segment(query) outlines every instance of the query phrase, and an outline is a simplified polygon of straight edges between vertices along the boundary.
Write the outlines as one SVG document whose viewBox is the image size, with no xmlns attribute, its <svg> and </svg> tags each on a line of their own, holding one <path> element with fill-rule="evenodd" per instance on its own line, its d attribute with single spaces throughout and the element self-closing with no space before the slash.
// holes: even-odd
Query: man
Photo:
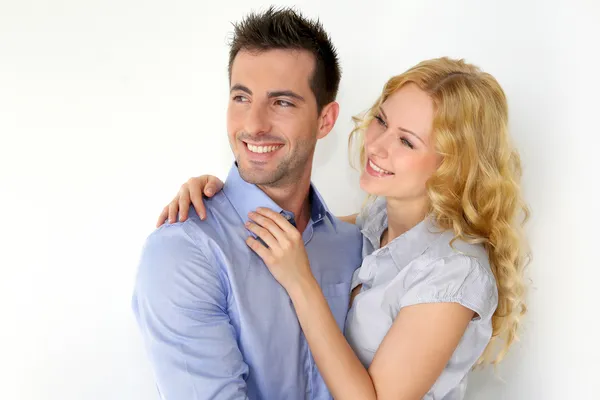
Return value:
<svg viewBox="0 0 600 400">
<path fill-rule="evenodd" d="M 340 71 L 335 50 L 322 26 L 289 9 L 271 10 L 259 14 L 251 14 L 235 26 L 229 64 L 230 96 L 227 119 L 229 141 L 236 160 L 221 192 L 206 201 L 207 219 L 203 222 L 193 210 L 185 222 L 163 225 L 148 237 L 141 256 L 133 301 L 133 307 L 153 368 L 161 397 L 168 400 L 225 399 L 327 399 L 331 397 L 316 367 L 289 298 L 259 258 L 244 242 L 250 233 L 244 227 L 249 212 L 267 206 L 286 216 L 302 233 L 312 269 L 342 330 L 348 308 L 351 277 L 361 261 L 361 238 L 357 227 L 335 219 L 310 181 L 315 143 L 330 132 L 338 116 L 339 106 L 335 101 L 340 79 Z"/>
</svg>

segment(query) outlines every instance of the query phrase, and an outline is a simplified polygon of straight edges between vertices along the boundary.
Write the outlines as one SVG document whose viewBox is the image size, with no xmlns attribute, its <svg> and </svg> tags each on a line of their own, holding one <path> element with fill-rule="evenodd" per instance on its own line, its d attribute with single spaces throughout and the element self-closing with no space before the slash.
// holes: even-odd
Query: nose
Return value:
<svg viewBox="0 0 600 400">
<path fill-rule="evenodd" d="M 251 105 L 246 115 L 245 122 L 245 131 L 249 134 L 254 135 L 258 135 L 270 132 L 271 128 L 270 122 L 268 116 L 268 111 L 266 107 L 256 102 Z"/>
<path fill-rule="evenodd" d="M 384 159 L 388 157 L 388 150 L 392 144 L 390 140 L 394 136 L 387 129 L 386 131 L 373 135 L 367 143 L 367 147 L 368 153 L 367 155 L 371 155 L 375 156 L 380 159 Z"/>
</svg>

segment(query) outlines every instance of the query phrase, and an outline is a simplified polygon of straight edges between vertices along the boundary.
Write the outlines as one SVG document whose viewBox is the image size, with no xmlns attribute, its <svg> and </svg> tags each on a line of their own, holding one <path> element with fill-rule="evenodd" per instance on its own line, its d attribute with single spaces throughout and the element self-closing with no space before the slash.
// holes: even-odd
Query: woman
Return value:
<svg viewBox="0 0 600 400">
<path fill-rule="evenodd" d="M 364 237 L 363 264 L 354 274 L 352 285 L 352 304 L 347 318 L 344 335 L 338 328 L 321 291 L 311 272 L 301 236 L 286 219 L 271 210 L 259 209 L 247 227 L 266 243 L 267 247 L 250 237 L 247 243 L 263 260 L 273 275 L 289 294 L 318 367 L 333 396 L 342 399 L 463 399 L 468 373 L 475 364 L 500 361 L 514 340 L 521 316 L 525 313 L 523 271 L 527 259 L 520 233 L 519 217 L 528 218 L 528 210 L 521 197 L 519 183 L 521 171 L 519 157 L 509 141 L 507 107 L 505 93 L 493 77 L 462 61 L 442 58 L 423 62 L 387 82 L 380 97 L 362 118 L 355 118 L 356 126 L 350 137 L 350 148 L 359 150 L 361 171 L 360 186 L 374 198 L 358 215 L 344 218 L 359 225 Z M 216 178 L 204 176 L 189 181 L 161 215 L 159 225 L 169 216 L 172 222 L 179 208 L 185 220 L 191 199 L 198 210 L 203 209 L 201 192 L 211 196 L 223 186 Z M 496 338 L 504 341 L 499 353 L 494 352 Z"/>
</svg>

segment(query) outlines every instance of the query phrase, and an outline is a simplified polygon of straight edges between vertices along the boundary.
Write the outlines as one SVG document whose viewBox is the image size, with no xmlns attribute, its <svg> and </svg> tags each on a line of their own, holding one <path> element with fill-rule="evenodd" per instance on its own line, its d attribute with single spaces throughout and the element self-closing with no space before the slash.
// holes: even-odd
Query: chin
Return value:
<svg viewBox="0 0 600 400">
<path fill-rule="evenodd" d="M 249 183 L 259 185 L 267 184 L 271 181 L 273 177 L 273 173 L 259 168 L 244 166 L 239 167 L 239 172 L 242 179 Z"/>
<path fill-rule="evenodd" d="M 385 187 L 381 187 L 384 185 L 378 184 L 368 177 L 361 176 L 359 185 L 362 190 L 370 195 L 381 196 L 387 196 L 386 192 Z"/>
<path fill-rule="evenodd" d="M 251 184 L 258 185 L 271 185 L 276 183 L 282 178 L 278 172 L 277 168 L 270 168 L 266 165 L 263 166 L 259 165 L 253 165 L 250 163 L 245 164 L 243 163 L 238 163 L 238 169 L 241 177 L 245 181 Z"/>
</svg>

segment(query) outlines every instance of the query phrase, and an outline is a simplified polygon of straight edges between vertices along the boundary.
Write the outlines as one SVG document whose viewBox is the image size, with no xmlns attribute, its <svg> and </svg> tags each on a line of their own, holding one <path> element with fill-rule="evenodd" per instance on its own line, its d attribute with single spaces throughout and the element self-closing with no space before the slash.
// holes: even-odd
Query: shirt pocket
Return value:
<svg viewBox="0 0 600 400">
<path fill-rule="evenodd" d="M 324 296 L 328 298 L 330 297 L 334 297 L 346 295 L 350 293 L 350 282 L 342 282 L 340 283 L 326 283 L 322 285 L 322 289 Z"/>
<path fill-rule="evenodd" d="M 323 294 L 326 299 L 339 328 L 343 331 L 347 312 L 348 312 L 350 295 L 350 282 L 343 282 L 339 283 L 326 283 L 321 285 L 321 287 Z"/>
</svg>

